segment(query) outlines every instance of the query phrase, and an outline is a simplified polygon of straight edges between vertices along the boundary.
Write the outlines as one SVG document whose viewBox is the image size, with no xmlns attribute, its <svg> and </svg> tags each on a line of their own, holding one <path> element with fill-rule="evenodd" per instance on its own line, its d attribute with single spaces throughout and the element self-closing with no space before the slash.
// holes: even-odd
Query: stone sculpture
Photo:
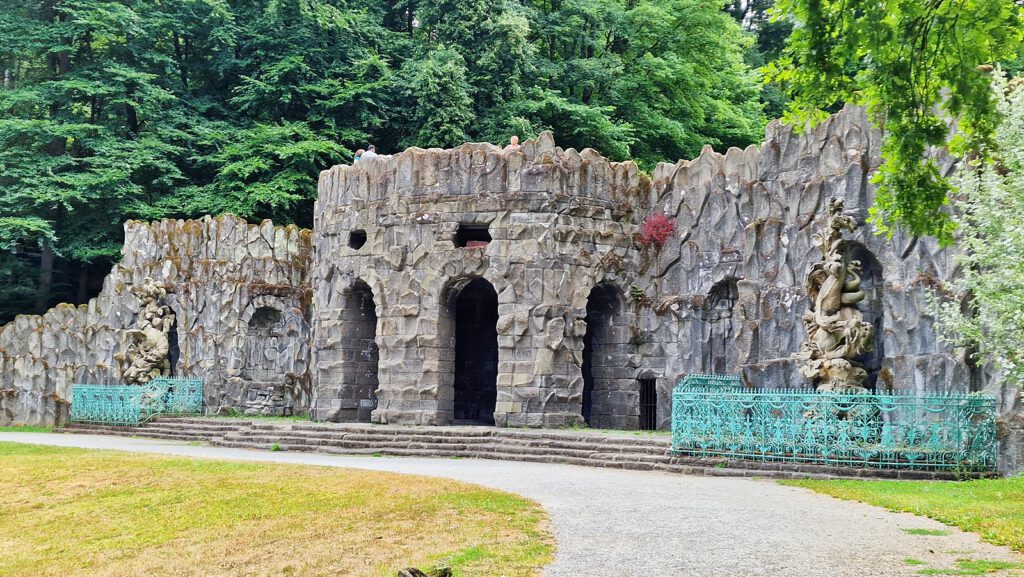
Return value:
<svg viewBox="0 0 1024 577">
<path fill-rule="evenodd" d="M 158 285 L 150 278 L 146 277 L 142 286 L 137 292 L 142 301 L 137 327 L 126 331 L 126 337 L 130 340 L 123 354 L 118 356 L 122 381 L 127 384 L 144 385 L 156 377 L 167 376 L 170 368 L 168 356 L 169 350 L 169 333 L 174 321 L 174 317 L 169 308 L 163 303 L 167 293 L 165 288 Z"/>
<path fill-rule="evenodd" d="M 801 374 L 813 382 L 819 392 L 866 393 L 868 374 L 863 364 L 856 360 L 860 355 L 873 350 L 875 331 L 873 326 L 865 321 L 857 304 L 866 297 L 861 287 L 861 262 L 850 259 L 842 237 L 844 231 L 854 231 L 857 225 L 853 218 L 843 214 L 844 200 L 833 197 L 829 203 L 829 212 L 826 227 L 813 236 L 813 242 L 821 252 L 822 258 L 813 265 L 805 280 L 805 287 L 809 300 L 809 307 L 802 317 L 808 336 L 796 357 L 801 363 Z"/>
</svg>

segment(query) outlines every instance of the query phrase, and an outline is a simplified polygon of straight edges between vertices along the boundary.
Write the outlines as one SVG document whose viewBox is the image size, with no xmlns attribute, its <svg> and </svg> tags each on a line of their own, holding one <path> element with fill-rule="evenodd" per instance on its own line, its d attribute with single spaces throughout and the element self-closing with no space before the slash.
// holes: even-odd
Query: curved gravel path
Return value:
<svg viewBox="0 0 1024 577">
<path fill-rule="evenodd" d="M 1024 557 L 1006 548 L 981 543 L 976 536 L 922 517 L 892 513 L 872 506 L 833 499 L 809 491 L 761 480 L 690 476 L 548 464 L 458 459 L 346 457 L 326 454 L 275 452 L 223 448 L 140 438 L 34 433 L 0 433 L 0 441 L 131 451 L 198 457 L 348 467 L 452 478 L 517 493 L 539 502 L 550 514 L 558 546 L 555 562 L 545 569 L 546 576 L 627 577 L 693 576 L 752 577 L 857 577 L 914 575 L 923 568 L 953 568 L 957 558 L 1024 562 Z M 925 536 L 906 534 L 906 528 L 945 529 L 949 535 Z M 925 560 L 926 566 L 908 566 L 903 559 Z"/>
</svg>

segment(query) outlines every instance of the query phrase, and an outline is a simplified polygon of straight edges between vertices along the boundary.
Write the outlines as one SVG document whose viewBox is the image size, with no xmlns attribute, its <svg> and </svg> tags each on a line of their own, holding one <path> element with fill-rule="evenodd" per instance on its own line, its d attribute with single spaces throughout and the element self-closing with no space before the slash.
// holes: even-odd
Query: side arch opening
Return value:
<svg viewBox="0 0 1024 577">
<path fill-rule="evenodd" d="M 364 280 L 357 279 L 346 293 L 342 313 L 342 399 L 348 399 L 340 419 L 349 421 L 370 422 L 372 411 L 377 407 L 376 391 L 379 386 L 379 348 L 376 341 L 377 318 L 373 290 Z"/>
<path fill-rule="evenodd" d="M 846 240 L 843 245 L 844 265 L 854 261 L 860 261 L 860 288 L 865 294 L 864 299 L 857 305 L 863 316 L 864 321 L 874 326 L 874 345 L 872 351 L 864 353 L 855 360 L 863 364 L 868 374 L 868 388 L 875 391 L 885 355 L 884 342 L 884 271 L 881 264 L 872 252 L 859 242 Z"/>
</svg>

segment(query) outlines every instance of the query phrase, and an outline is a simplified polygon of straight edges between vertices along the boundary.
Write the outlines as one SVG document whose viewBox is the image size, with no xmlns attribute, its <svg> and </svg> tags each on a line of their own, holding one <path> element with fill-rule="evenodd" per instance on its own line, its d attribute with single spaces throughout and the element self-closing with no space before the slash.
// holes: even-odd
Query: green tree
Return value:
<svg viewBox="0 0 1024 577">
<path fill-rule="evenodd" d="M 410 60 L 402 70 L 402 79 L 398 85 L 402 100 L 411 104 L 402 118 L 409 134 L 401 141 L 401 146 L 440 147 L 450 147 L 468 141 L 467 130 L 474 117 L 465 63 L 461 55 L 456 51 L 441 45 L 429 51 L 422 60 Z"/>
<path fill-rule="evenodd" d="M 0 323 L 19 311 L 41 312 L 57 301 L 84 301 L 120 251 L 124 219 L 186 218 L 231 211 L 254 222 L 264 218 L 310 226 L 318 172 L 352 156 L 350 151 L 374 142 L 385 154 L 407 146 L 454 146 L 466 140 L 504 141 L 513 133 L 526 138 L 551 128 L 563 146 L 592 147 L 617 160 L 637 156 L 644 166 L 696 155 L 704 144 L 744 146 L 759 139 L 763 126 L 758 80 L 750 67 L 753 39 L 717 4 L 691 0 L 439 0 L 9 0 L 0 4 L 0 230 Z"/>
<path fill-rule="evenodd" d="M 651 0 L 643 2 L 568 0 L 554 3 L 538 2 L 530 4 L 536 59 L 536 85 L 557 94 L 568 103 L 581 104 L 608 119 L 604 132 L 596 132 L 579 144 L 596 147 L 618 160 L 633 155 L 647 168 L 657 162 L 695 156 L 706 143 L 717 147 L 744 146 L 761 139 L 765 120 L 759 99 L 760 81 L 743 61 L 744 49 L 753 42 L 719 4 L 690 0 Z M 554 127 L 558 118 L 538 119 L 541 125 Z M 615 140 L 616 146 L 594 145 Z"/>
<path fill-rule="evenodd" d="M 39 3 L 15 0 L 0 20 L 0 36 L 24 39 L 4 46 L 0 55 L 7 81 L 0 95 L 0 184 L 6 190 L 0 203 L 0 217 L 11 223 L 26 218 L 40 225 L 39 277 L 35 309 L 44 308 L 51 300 L 54 271 L 62 257 L 83 267 L 99 259 L 110 259 L 120 251 L 120 222 L 135 215 L 134 208 L 155 193 L 169 188 L 184 179 L 177 165 L 184 153 L 181 128 L 188 122 L 173 105 L 174 95 L 160 82 L 162 59 L 149 48 L 157 38 L 152 25 L 158 9 L 144 3 L 119 3 L 87 0 Z"/>
<path fill-rule="evenodd" d="M 948 342 L 976 349 L 982 359 L 992 363 L 1004 372 L 1005 378 L 1017 385 L 1024 383 L 1024 360 L 1020 344 L 1024 339 L 1024 326 L 1019 318 L 1024 306 L 1024 90 L 1017 86 L 1013 91 L 1001 77 L 997 80 L 996 109 L 1005 117 L 994 133 L 998 146 L 991 158 L 963 163 L 953 179 L 961 197 L 954 218 L 960 229 L 958 240 L 961 250 L 956 258 L 962 275 L 951 281 L 942 293 L 935 293 L 933 302 L 940 325 Z"/>
<path fill-rule="evenodd" d="M 772 19 L 771 14 L 776 0 L 734 0 L 726 6 L 726 10 L 754 39 L 753 44 L 745 50 L 744 59 L 748 67 L 756 70 L 760 69 L 781 56 L 787 38 L 792 30 L 792 21 L 785 19 Z M 782 86 L 774 82 L 765 82 L 762 88 L 760 99 L 766 116 L 773 119 L 782 117 L 789 102 Z"/>
<path fill-rule="evenodd" d="M 948 203 L 949 185 L 927 153 L 929 147 L 948 144 L 956 154 L 966 151 L 985 156 L 992 145 L 992 134 L 999 117 L 989 87 L 992 64 L 1016 57 L 1022 36 L 1021 9 L 1013 0 L 886 0 L 880 3 L 861 0 L 778 0 L 778 17 L 796 22 L 781 59 L 767 67 L 768 78 L 785 85 L 793 98 L 786 119 L 797 124 L 822 118 L 825 111 L 841 103 L 865 104 L 875 122 L 886 131 L 881 150 L 884 162 L 874 179 L 879 188 L 870 218 L 880 232 L 891 232 L 891 225 L 903 226 L 913 235 L 935 234 L 944 245 L 952 242 L 954 222 L 944 207 Z M 949 118 L 958 119 L 955 136 L 948 128 Z"/>
</svg>

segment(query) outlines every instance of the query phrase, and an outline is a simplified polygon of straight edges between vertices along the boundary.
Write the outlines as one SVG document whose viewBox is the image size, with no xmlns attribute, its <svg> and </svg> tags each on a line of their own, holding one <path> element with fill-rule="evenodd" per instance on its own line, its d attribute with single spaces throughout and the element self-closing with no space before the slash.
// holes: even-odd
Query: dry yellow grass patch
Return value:
<svg viewBox="0 0 1024 577">
<path fill-rule="evenodd" d="M 335 468 L 201 460 L 0 443 L 0 575 L 12 577 L 83 576 L 103 577 L 317 575 L 385 576 L 407 565 L 428 568 L 447 561 L 462 576 L 533 576 L 552 558 L 553 542 L 545 527 L 546 517 L 536 504 L 519 497 L 458 482 L 422 477 Z"/>
</svg>

